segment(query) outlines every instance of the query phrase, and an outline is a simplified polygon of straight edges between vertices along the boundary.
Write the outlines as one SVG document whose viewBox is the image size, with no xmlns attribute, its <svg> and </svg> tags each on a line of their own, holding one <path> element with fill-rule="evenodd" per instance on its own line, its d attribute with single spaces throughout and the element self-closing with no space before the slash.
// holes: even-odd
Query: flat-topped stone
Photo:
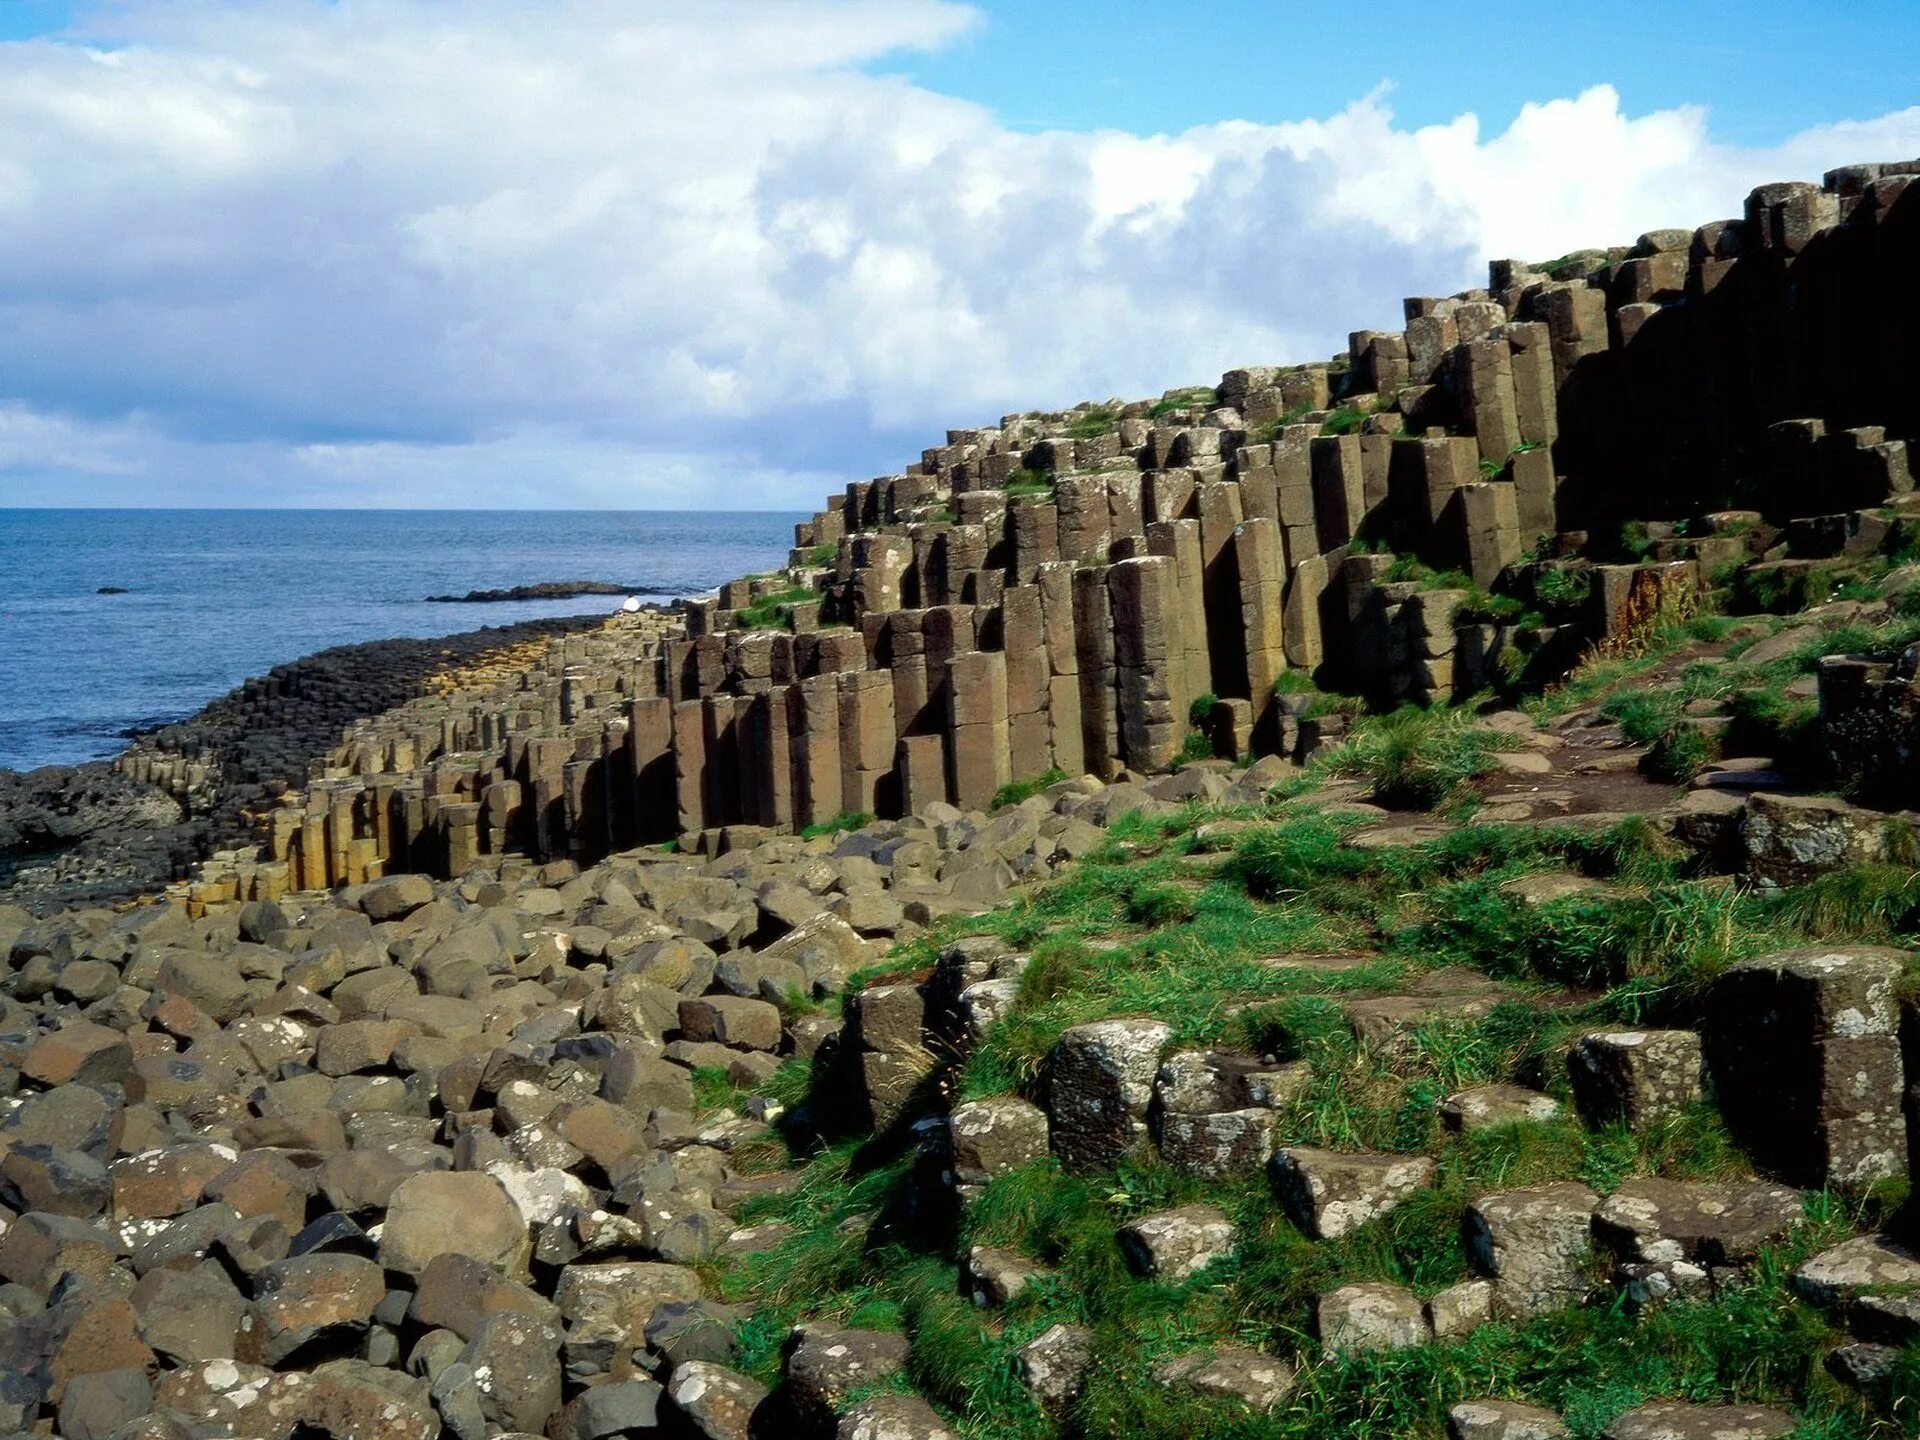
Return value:
<svg viewBox="0 0 1920 1440">
<path fill-rule="evenodd" d="M 1448 1409 L 1448 1434 L 1451 1440 L 1563 1440 L 1570 1433 L 1555 1412 L 1518 1402 L 1502 1400 L 1475 1400 L 1458 1403 Z"/>
<path fill-rule="evenodd" d="M 1616 1418 L 1602 1433 L 1603 1440 L 1779 1440 L 1798 1429 L 1798 1422 L 1791 1413 L 1767 1407 L 1743 1405 L 1702 1405 L 1671 1401 L 1656 1401 L 1637 1407 Z"/>
<path fill-rule="evenodd" d="M 1678 1181 L 1638 1176 L 1624 1182 L 1593 1214 L 1595 1236 L 1631 1261 L 1660 1262 L 1684 1259 L 1711 1266 L 1740 1265 L 1752 1259 L 1762 1245 L 1779 1238 L 1805 1217 L 1800 1192 L 1763 1181 Z"/>
<path fill-rule="evenodd" d="M 1206 1398 L 1236 1400 L 1259 1412 L 1269 1411 L 1292 1390 L 1296 1380 L 1296 1368 L 1289 1362 L 1246 1347 L 1224 1346 L 1208 1351 L 1197 1351 L 1172 1357 L 1157 1364 L 1152 1375 L 1156 1382 L 1170 1389 L 1184 1389 Z"/>
<path fill-rule="evenodd" d="M 1544 1123 L 1558 1118 L 1563 1108 L 1560 1101 L 1542 1092 L 1507 1084 L 1490 1084 L 1466 1089 L 1447 1096 L 1440 1102 L 1439 1113 L 1444 1124 L 1454 1131 L 1469 1132 L 1515 1123 Z"/>
<path fill-rule="evenodd" d="M 1371 1153 L 1347 1153 L 1303 1147 L 1287 1147 L 1275 1154 L 1272 1167 L 1274 1186 L 1292 1218 L 1309 1235 L 1319 1239 L 1337 1239 L 1392 1210 L 1412 1194 L 1432 1183 L 1436 1164 L 1430 1157 Z"/>
<path fill-rule="evenodd" d="M 1904 1291 L 1920 1290 L 1920 1253 L 1886 1234 L 1856 1236 L 1809 1259 L 1794 1274 L 1794 1286 L 1808 1298 L 1827 1303 L 1849 1300 L 1871 1290 Z"/>
</svg>

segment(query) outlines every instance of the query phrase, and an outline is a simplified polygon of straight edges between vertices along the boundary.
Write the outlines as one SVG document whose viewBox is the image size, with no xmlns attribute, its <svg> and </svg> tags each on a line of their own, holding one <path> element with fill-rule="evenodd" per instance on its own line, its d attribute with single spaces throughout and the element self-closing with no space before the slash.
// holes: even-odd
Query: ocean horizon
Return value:
<svg viewBox="0 0 1920 1440">
<path fill-rule="evenodd" d="M 623 597 L 477 603 L 428 603 L 427 596 L 563 581 L 606 582 L 654 604 L 704 593 L 732 578 L 783 564 L 800 512 L 770 511 L 132 509 L 0 507 L 0 770 L 107 759 L 126 746 L 128 732 L 184 719 L 249 677 L 329 646 L 393 638 L 428 638 L 527 620 L 611 612 Z"/>
</svg>

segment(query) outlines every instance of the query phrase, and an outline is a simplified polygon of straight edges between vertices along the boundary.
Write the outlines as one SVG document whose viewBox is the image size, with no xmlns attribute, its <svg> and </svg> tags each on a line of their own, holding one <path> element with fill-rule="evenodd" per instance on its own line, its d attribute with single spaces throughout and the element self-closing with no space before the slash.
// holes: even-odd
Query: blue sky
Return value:
<svg viewBox="0 0 1920 1440">
<path fill-rule="evenodd" d="M 1512 7 L 1431 3 L 981 4 L 939 0 L 0 0 L 0 504 L 803 507 L 851 478 L 899 469 L 950 426 L 1214 379 L 1225 367 L 1327 356 L 1355 329 L 1396 324 L 1402 298 L 1482 284 L 1489 257 L 1551 255 L 1734 214 L 1753 184 L 1920 153 L 1920 4 Z"/>
</svg>

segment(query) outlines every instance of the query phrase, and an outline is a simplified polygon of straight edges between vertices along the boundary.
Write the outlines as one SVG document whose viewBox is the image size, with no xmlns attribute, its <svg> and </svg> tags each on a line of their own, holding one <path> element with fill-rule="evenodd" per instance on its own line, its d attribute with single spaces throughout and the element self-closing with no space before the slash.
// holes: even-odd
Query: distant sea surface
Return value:
<svg viewBox="0 0 1920 1440">
<path fill-rule="evenodd" d="M 109 757 L 125 747 L 127 731 L 182 719 L 251 676 L 328 646 L 396 637 L 426 638 L 529 619 L 610 612 L 620 597 L 593 596 L 561 601 L 429 605 L 423 597 L 558 581 L 602 581 L 631 586 L 643 602 L 697 595 L 729 579 L 784 564 L 797 513 L 0 510 L 0 768 L 23 769 Z M 98 595 L 100 587 L 121 587 L 129 594 Z"/>
</svg>

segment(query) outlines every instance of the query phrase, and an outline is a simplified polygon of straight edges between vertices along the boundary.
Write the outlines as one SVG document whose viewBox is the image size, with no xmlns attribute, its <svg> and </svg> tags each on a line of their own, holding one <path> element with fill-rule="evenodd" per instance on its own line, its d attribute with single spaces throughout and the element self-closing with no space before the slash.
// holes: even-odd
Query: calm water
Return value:
<svg viewBox="0 0 1920 1440">
<path fill-rule="evenodd" d="M 0 509 L 0 767 L 18 769 L 107 757 L 124 747 L 124 731 L 183 718 L 248 677 L 329 645 L 393 637 L 429 637 L 526 619 L 610 611 L 618 598 L 495 604 L 426 604 L 425 595 L 582 579 L 631 585 L 644 600 L 690 595 L 784 562 L 798 515 L 779 513 L 582 512 L 68 511 Z M 127 595 L 98 595 L 101 586 L 124 587 Z"/>
</svg>

